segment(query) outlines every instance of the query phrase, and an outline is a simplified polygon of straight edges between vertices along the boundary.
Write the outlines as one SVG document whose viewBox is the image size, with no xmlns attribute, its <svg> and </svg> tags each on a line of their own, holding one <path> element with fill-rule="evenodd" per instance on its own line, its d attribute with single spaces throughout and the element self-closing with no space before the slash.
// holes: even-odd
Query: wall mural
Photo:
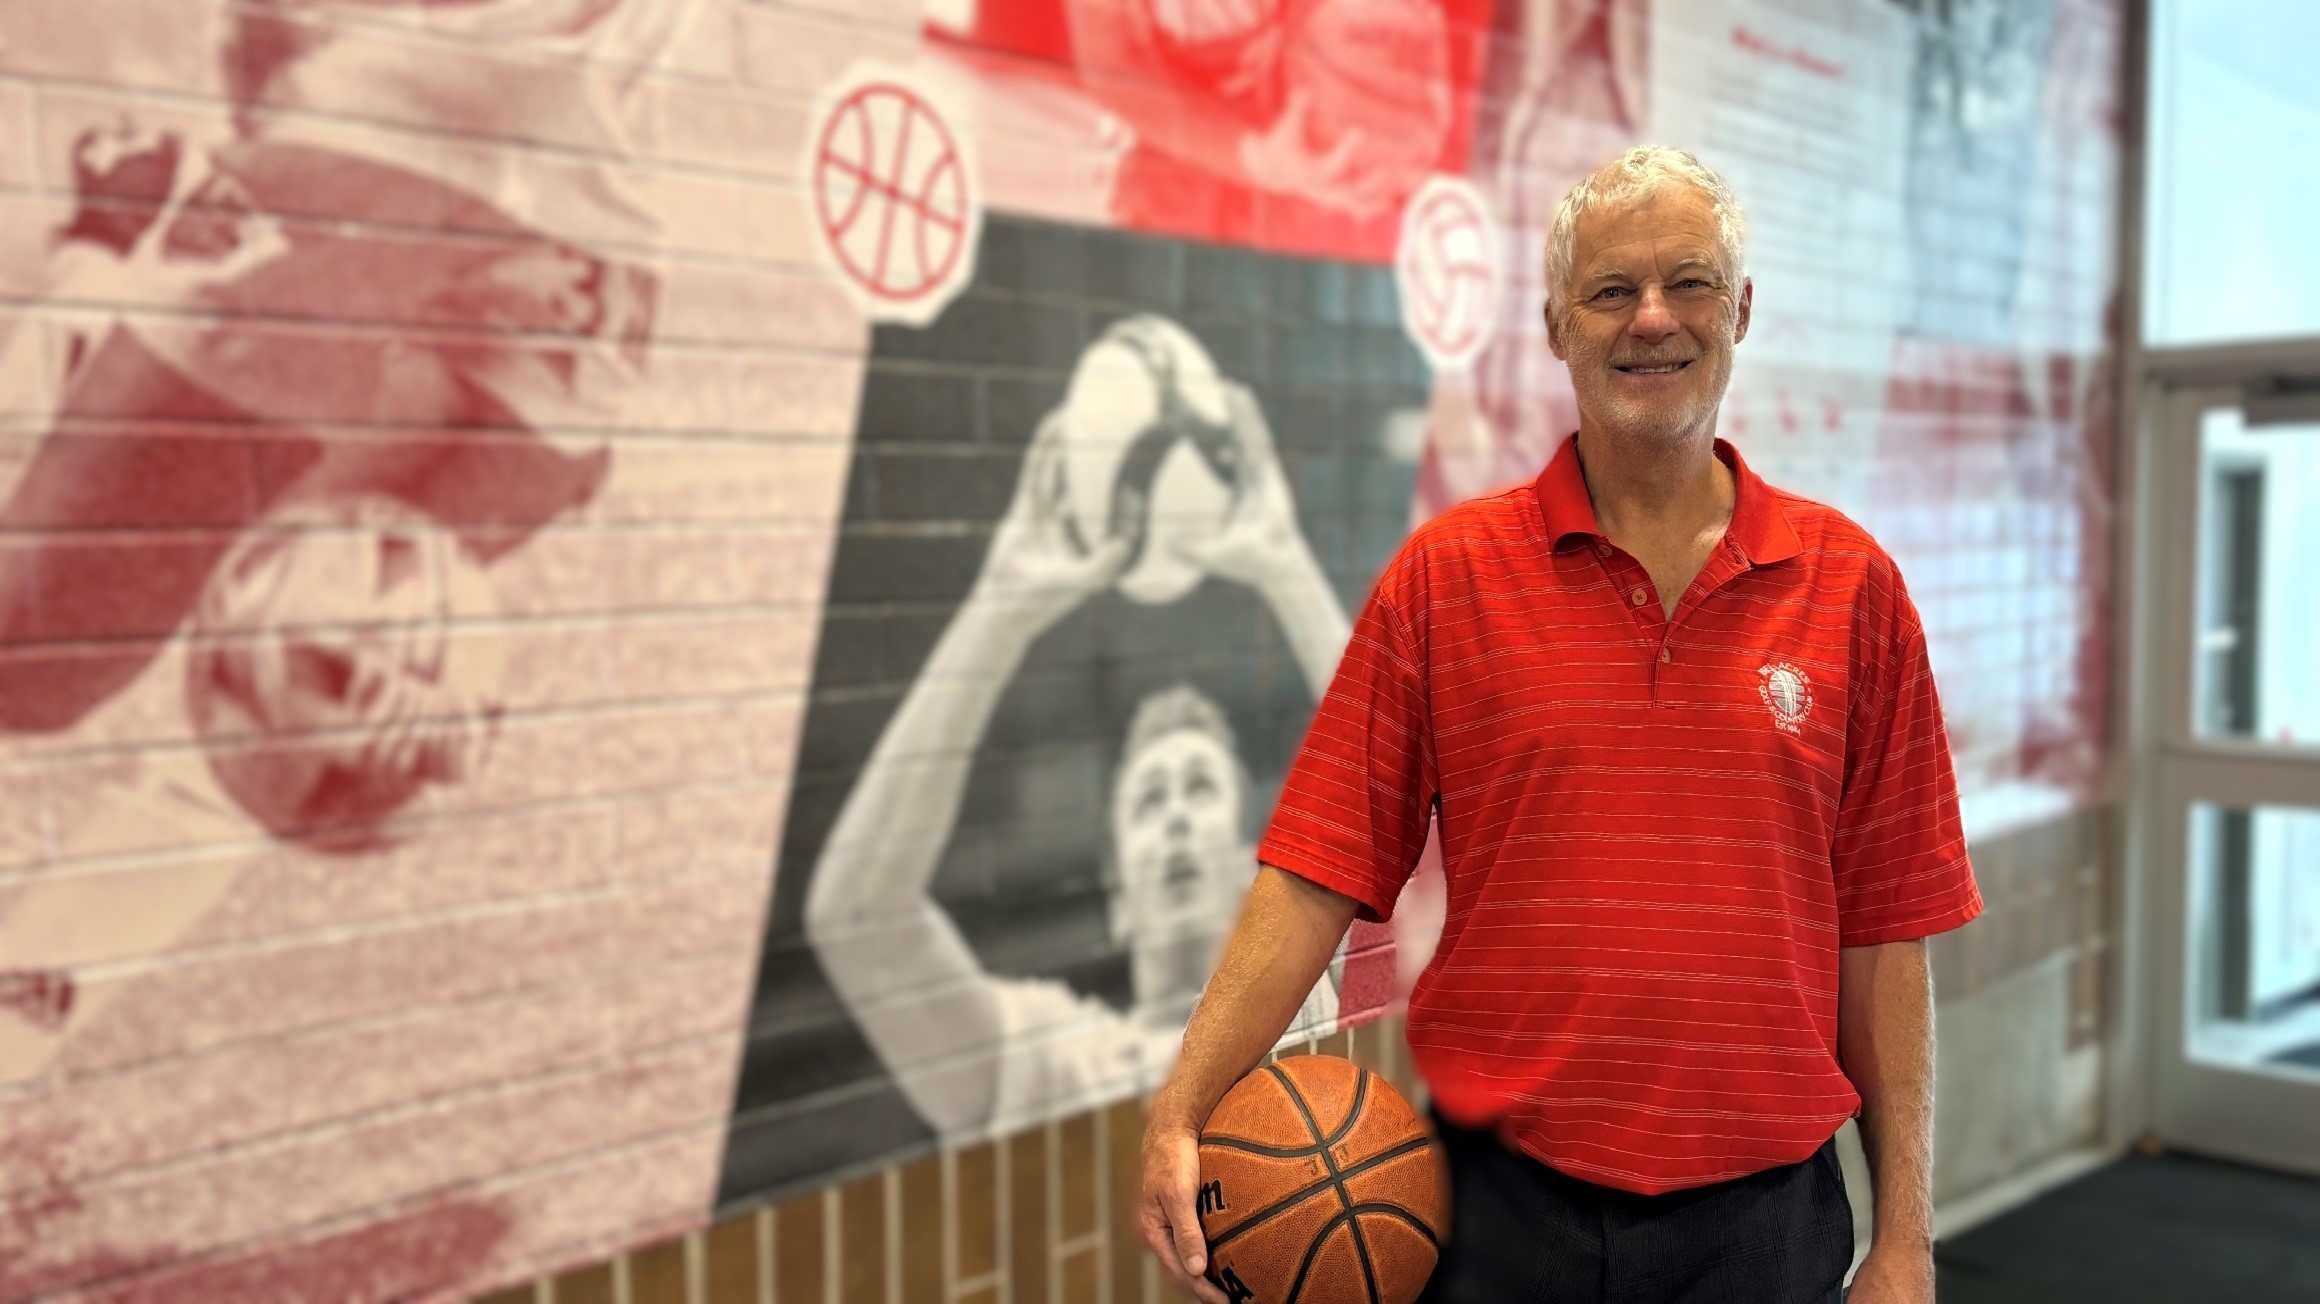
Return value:
<svg viewBox="0 0 2320 1304">
<path fill-rule="evenodd" d="M 1253 867 L 1253 840 L 1371 579 L 1415 521 L 1537 471 L 1576 418 L 1538 322 L 1540 233 L 1563 189 L 1618 147 L 1657 138 L 1700 150 L 1750 205 L 1758 312 L 1724 421 L 1760 471 L 1857 515 L 1898 555 L 1926 618 L 1973 834 L 1986 836 L 2096 799 L 2108 712 L 2111 253 L 2120 14 L 2113 0 L 1933 4 L 1910 0 L 913 0 L 786 6 L 741 0 L 11 0 L 0 16 L 0 1293 L 225 1298 L 292 1285 L 335 1296 L 476 1292 L 703 1224 L 713 1212 L 1133 1094 L 1161 1073 Z M 1440 868 L 1428 859 L 1391 928 L 1359 926 L 1298 1020 L 1301 1036 L 1375 1017 L 1426 959 Z"/>
<path fill-rule="evenodd" d="M 87 1283 L 180 1298 L 403 1295 L 478 1286 L 700 1221 L 710 1204 L 790 751 L 801 682 L 856 379 L 844 353 L 861 328 L 811 323 L 828 292 L 771 275 L 782 255 L 718 208 L 756 200 L 765 126 L 673 70 L 762 78 L 766 14 L 726 0 L 35 4 L 0 13 L 0 229 L 0 411 L 0 806 L 0 1299 Z"/>
<path fill-rule="evenodd" d="M 1269 249 L 1382 260 L 1392 257 L 1404 202 L 1432 173 L 1464 171 L 1491 6 L 1487 0 L 932 0 L 923 29 L 940 74 L 964 77 L 1051 130 L 1083 135 L 1078 144 L 1104 161 L 1100 185 L 1072 206 L 1093 202 L 1103 224 Z M 1070 175 L 1038 168 L 1025 185 L 1050 190 Z"/>
<path fill-rule="evenodd" d="M 1401 332 L 1386 270 L 988 216 L 977 282 L 930 328 L 880 327 L 874 341 L 724 1180 L 727 1196 L 787 1186 L 919 1144 L 1000 1134 L 1155 1086 L 1254 869 L 1253 849 L 1278 783 L 1350 631 L 1350 612 L 1404 531 L 1424 415 L 1424 368 Z M 1390 959 L 1365 928 L 1294 1031 L 1323 1036 L 1343 1009 L 1373 1013 L 1390 989 Z"/>
</svg>

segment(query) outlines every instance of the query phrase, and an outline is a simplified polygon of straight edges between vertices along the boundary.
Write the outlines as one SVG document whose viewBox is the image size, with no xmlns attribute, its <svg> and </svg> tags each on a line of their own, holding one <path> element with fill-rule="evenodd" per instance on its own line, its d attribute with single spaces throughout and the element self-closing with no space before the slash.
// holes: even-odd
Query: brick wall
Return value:
<svg viewBox="0 0 2320 1304">
<path fill-rule="evenodd" d="M 1130 1100 L 1007 1138 L 935 1154 L 780 1202 L 747 1208 L 683 1238 L 495 1294 L 485 1304 L 835 1304 L 860 1300 L 870 1304 L 1002 1304 L 1007 1301 L 1053 1301 L 1057 1304 L 1151 1304 L 1192 1298 L 1165 1284 L 1134 1223 L 1135 1181 L 1143 1120 L 1140 1102 Z M 1287 1049 L 1286 1053 L 1336 1053 L 1373 1069 L 1414 1098 L 1422 1097 L 1394 1018 Z"/>
<path fill-rule="evenodd" d="M 1227 723 L 1241 836 L 1254 834 L 1310 705 L 1320 643 L 1415 519 L 1540 466 L 1574 413 L 1537 326 L 1539 230 L 1564 186 L 1616 147 L 1653 137 L 1697 147 L 1753 206 L 1758 302 L 1726 429 L 1777 482 L 1844 506 L 1896 552 L 1927 619 L 1991 914 L 1936 948 L 1944 1004 L 1946 1189 L 1979 1185 L 2089 1133 L 2114 858 L 2097 801 L 2109 688 L 2109 319 L 2118 7 L 2112 0 L 2050 0 L 1983 28 L 1905 3 L 1455 1 L 1306 6 L 1294 34 L 1175 30 L 1163 55 L 1098 51 L 1110 0 L 878 0 L 10 0 L 0 7 L 0 1299 L 521 1294 L 562 1298 L 1145 1298 L 1150 1275 L 1107 1223 L 1134 1119 L 1123 1084 L 1051 1099 L 1032 1129 L 934 1125 L 833 983 L 806 916 L 833 828 L 976 582 L 1024 479 L 1027 451 L 1123 317 L 1161 318 L 1263 411 L 1300 540 L 1268 579 L 1148 570 L 1086 598 L 994 681 L 990 728 L 927 753 L 974 758 L 926 884 L 984 976 L 1118 1009 L 1187 995 L 1194 977 L 1138 978 L 1133 913 L 1114 909 L 1136 845 L 1113 805 L 1139 709 L 1187 684 Z M 1405 201 L 1429 175 L 1465 178 L 1496 239 L 1496 301 L 1459 299 L 1401 242 Z M 1223 523 L 1191 437 L 1147 468 L 1158 525 L 1195 541 Z M 1378 1013 L 1396 983 L 1393 936 L 1364 930 L 1334 991 L 1349 1019 Z M 1082 541 L 1106 529 L 1109 452 L 1083 431 L 1071 448 L 1103 483 L 1072 509 Z M 1350 1051 L 1403 1073 L 1391 1020 L 1351 1032 Z M 1207 38 L 1271 50 L 1253 82 L 1225 75 Z M 1444 316 L 1488 341 L 1446 357 Z M 879 154 L 907 119 L 926 153 Z M 2042 1066 L 2009 1080 L 1972 1057 Z"/>
</svg>

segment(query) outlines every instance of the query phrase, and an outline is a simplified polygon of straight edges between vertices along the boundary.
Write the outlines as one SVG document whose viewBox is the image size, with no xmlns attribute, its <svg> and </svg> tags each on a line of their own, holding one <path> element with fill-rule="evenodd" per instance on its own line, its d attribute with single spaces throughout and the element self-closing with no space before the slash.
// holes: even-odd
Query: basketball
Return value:
<svg viewBox="0 0 2320 1304">
<path fill-rule="evenodd" d="M 1226 381 L 1201 343 L 1177 324 L 1156 316 L 1140 315 L 1117 321 L 1080 355 L 1060 410 L 1066 426 L 1065 476 L 1072 526 L 1086 546 L 1122 533 L 1138 539 L 1138 546 L 1115 584 L 1120 594 L 1144 605 L 1161 605 L 1178 600 L 1199 584 L 1204 572 L 1180 555 L 1179 543 L 1212 536 L 1223 528 L 1233 502 L 1233 487 L 1217 470 L 1232 453 Z"/>
<path fill-rule="evenodd" d="M 1209 1247 L 1209 1278 L 1237 1304 L 1413 1304 L 1432 1272 L 1446 1227 L 1448 1177 L 1438 1147 L 1402 1094 L 1377 1075 L 1340 1057 L 1312 1055 L 1286 1058 L 1250 1073 L 1223 1098 L 1202 1132 L 1197 1210 Z"/>
</svg>

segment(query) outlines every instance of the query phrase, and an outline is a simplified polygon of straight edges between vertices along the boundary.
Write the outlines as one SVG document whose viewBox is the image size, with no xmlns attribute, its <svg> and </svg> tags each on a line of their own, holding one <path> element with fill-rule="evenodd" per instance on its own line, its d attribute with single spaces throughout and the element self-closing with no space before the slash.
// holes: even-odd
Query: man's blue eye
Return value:
<svg viewBox="0 0 2320 1304">
<path fill-rule="evenodd" d="M 1626 293 L 1624 287 L 1615 287 L 1606 287 L 1598 292 L 1595 297 L 1599 299 L 1614 295 Z"/>
</svg>

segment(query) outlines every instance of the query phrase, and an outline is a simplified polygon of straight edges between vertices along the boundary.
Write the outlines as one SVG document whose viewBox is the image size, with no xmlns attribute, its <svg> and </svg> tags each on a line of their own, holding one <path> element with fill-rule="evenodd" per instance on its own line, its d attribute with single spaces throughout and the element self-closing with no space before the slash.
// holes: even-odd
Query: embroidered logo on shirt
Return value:
<svg viewBox="0 0 2320 1304">
<path fill-rule="evenodd" d="M 1791 734 L 1800 734 L 1802 721 L 1811 708 L 1812 699 L 1810 680 L 1803 670 L 1783 660 L 1765 663 L 1759 670 L 1759 693 L 1772 713 L 1775 726 Z"/>
</svg>

